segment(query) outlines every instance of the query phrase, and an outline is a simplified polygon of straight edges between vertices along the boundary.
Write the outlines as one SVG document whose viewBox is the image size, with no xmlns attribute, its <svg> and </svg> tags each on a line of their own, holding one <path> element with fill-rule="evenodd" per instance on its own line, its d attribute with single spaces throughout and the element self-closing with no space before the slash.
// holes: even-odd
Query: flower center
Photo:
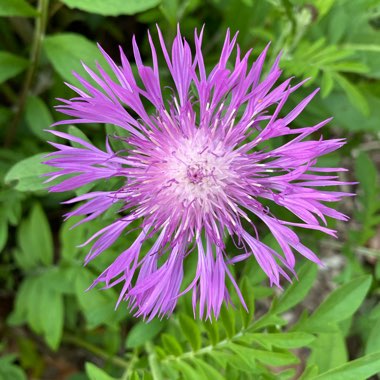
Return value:
<svg viewBox="0 0 380 380">
<path fill-rule="evenodd" d="M 187 172 L 187 176 L 190 182 L 194 183 L 192 184 L 197 184 L 201 182 L 205 176 L 204 169 L 199 164 L 197 165 L 188 167 Z"/>
<path fill-rule="evenodd" d="M 198 131 L 192 138 L 180 140 L 168 158 L 164 169 L 167 185 L 167 191 L 175 195 L 179 202 L 188 205 L 195 202 L 199 204 L 204 208 L 208 209 L 213 199 L 219 195 L 224 191 L 227 184 L 234 180 L 235 176 L 234 172 L 231 168 L 231 164 L 235 156 L 233 152 L 226 151 L 223 142 L 213 141 L 203 131 Z"/>
</svg>

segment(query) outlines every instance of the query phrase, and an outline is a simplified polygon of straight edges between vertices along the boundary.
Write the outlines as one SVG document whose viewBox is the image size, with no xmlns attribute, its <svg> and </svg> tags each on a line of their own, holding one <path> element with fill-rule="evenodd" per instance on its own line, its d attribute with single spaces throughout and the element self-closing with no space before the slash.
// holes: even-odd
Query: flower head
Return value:
<svg viewBox="0 0 380 380">
<path fill-rule="evenodd" d="M 96 73 L 84 65 L 91 78 L 90 82 L 75 74 L 84 89 L 68 85 L 79 95 L 57 107 L 59 111 L 73 118 L 56 124 L 87 123 L 111 123 L 128 132 L 128 137 L 120 138 L 130 148 L 117 152 L 113 151 L 107 138 L 105 151 L 86 141 L 63 132 L 51 131 L 55 135 L 75 143 L 73 147 L 51 142 L 57 150 L 51 154 L 47 163 L 59 169 L 49 175 L 51 180 L 65 176 L 59 183 L 51 186 L 50 191 L 69 191 L 93 182 L 118 177 L 122 182 L 121 188 L 90 192 L 72 199 L 68 203 L 85 202 L 66 216 L 85 215 L 80 223 L 91 221 L 116 203 L 120 205 L 120 217 L 91 237 L 87 243 L 94 242 L 85 262 L 92 260 L 124 235 L 131 223 L 139 223 L 139 235 L 93 283 L 104 283 L 106 289 L 122 282 L 119 301 L 126 300 L 137 315 L 149 318 L 171 314 L 180 295 L 192 290 L 194 313 L 198 305 L 200 318 L 218 316 L 223 302 L 231 299 L 225 283 L 231 280 L 244 306 L 244 301 L 230 270 L 230 265 L 254 256 L 272 284 L 280 287 L 280 276 L 290 281 L 295 265 L 295 255 L 299 254 L 316 263 L 320 263 L 318 257 L 302 243 L 292 227 L 318 230 L 334 236 L 336 232 L 324 226 L 326 216 L 341 220 L 347 217 L 325 204 L 337 201 L 347 194 L 324 189 L 341 183 L 333 173 L 344 169 L 316 167 L 317 158 L 335 150 L 345 143 L 342 139 L 325 140 L 313 137 L 329 120 L 323 121 L 316 125 L 296 128 L 291 124 L 318 91 L 312 92 L 285 116 L 278 116 L 288 98 L 302 83 L 292 86 L 290 79 L 276 85 L 281 75 L 278 57 L 265 77 L 262 73 L 267 47 L 252 65 L 248 63 L 250 52 L 242 56 L 237 45 L 234 63 L 227 65 L 236 46 L 236 34 L 232 39 L 228 30 L 218 64 L 207 74 L 201 49 L 203 30 L 198 34 L 195 30 L 195 48 L 193 53 L 178 29 L 170 54 L 158 29 L 161 48 L 174 85 L 168 101 L 163 98 L 156 49 L 148 33 L 154 67 L 144 65 L 134 38 L 133 51 L 138 73 L 138 79 L 133 75 L 130 63 L 120 48 L 121 66 L 117 64 L 100 48 L 114 74 L 112 79 L 99 64 Z M 198 262 L 194 278 L 190 284 L 182 284 L 184 263 L 188 255 L 197 255 Z M 261 241 L 256 227 L 259 223 L 265 225 L 277 240 L 282 252 L 277 252 Z M 275 218 L 271 205 L 283 206 L 296 216 L 293 222 Z M 226 240 L 230 235 L 240 252 L 235 255 L 226 250 Z M 285 136 L 286 142 L 275 148 L 270 148 L 270 139 Z M 143 253 L 141 248 L 153 239 L 154 243 Z M 155 110 L 147 112 L 146 102 Z"/>
</svg>

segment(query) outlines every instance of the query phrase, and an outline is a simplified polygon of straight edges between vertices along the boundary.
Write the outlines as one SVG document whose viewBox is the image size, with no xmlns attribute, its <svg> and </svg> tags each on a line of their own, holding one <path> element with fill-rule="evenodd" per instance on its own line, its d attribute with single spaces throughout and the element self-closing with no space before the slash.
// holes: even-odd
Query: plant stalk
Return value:
<svg viewBox="0 0 380 380">
<path fill-rule="evenodd" d="M 44 38 L 48 19 L 49 0 L 38 0 L 38 9 L 39 15 L 36 19 L 34 34 L 30 55 L 30 64 L 26 73 L 24 84 L 18 102 L 16 113 L 5 137 L 5 147 L 9 147 L 12 143 L 16 135 L 17 129 L 24 111 L 26 101 L 36 73 L 39 62 L 42 47 L 42 43 Z"/>
</svg>

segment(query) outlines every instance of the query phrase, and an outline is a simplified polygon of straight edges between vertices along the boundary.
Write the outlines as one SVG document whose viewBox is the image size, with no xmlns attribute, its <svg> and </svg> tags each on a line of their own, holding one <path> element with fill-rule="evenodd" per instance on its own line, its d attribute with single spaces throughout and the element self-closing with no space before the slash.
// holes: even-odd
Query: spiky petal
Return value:
<svg viewBox="0 0 380 380">
<path fill-rule="evenodd" d="M 222 303 L 231 300 L 225 281 L 230 280 L 244 305 L 244 301 L 228 266 L 251 257 L 255 258 L 273 285 L 280 287 L 281 276 L 290 281 L 295 266 L 296 252 L 319 265 L 319 258 L 302 243 L 292 227 L 316 230 L 335 236 L 335 232 L 326 226 L 325 216 L 346 221 L 346 216 L 325 204 L 338 201 L 348 194 L 324 189 L 342 183 L 331 173 L 345 170 L 340 168 L 321 168 L 316 166 L 317 158 L 333 151 L 345 144 L 341 139 L 326 140 L 313 138 L 329 119 L 313 126 L 292 127 L 293 120 L 301 113 L 317 92 L 312 92 L 284 117 L 279 116 L 287 99 L 302 83 L 292 86 L 289 79 L 276 85 L 281 73 L 278 58 L 265 77 L 262 73 L 267 47 L 251 66 L 248 62 L 250 51 L 241 58 L 238 46 L 232 70 L 227 65 L 235 48 L 237 35 L 231 38 L 228 30 L 218 64 L 207 75 L 202 52 L 203 29 L 199 34 L 195 31 L 195 55 L 178 29 L 170 54 L 158 29 L 160 45 L 173 82 L 174 93 L 165 103 L 160 82 L 158 60 L 152 38 L 148 34 L 152 55 L 153 67 L 144 65 L 136 41 L 132 43 L 139 79 L 139 86 L 124 52 L 120 50 L 121 66 L 117 64 L 100 48 L 116 78 L 112 79 L 101 66 L 97 65 L 97 73 L 84 66 L 92 81 L 88 81 L 75 74 L 84 89 L 70 86 L 79 95 L 57 107 L 59 111 L 71 117 L 56 124 L 89 123 L 111 123 L 128 132 L 125 142 L 131 148 L 126 152 L 114 152 L 106 140 L 105 152 L 82 139 L 62 132 L 52 131 L 55 135 L 75 143 L 73 147 L 51 142 L 56 149 L 46 162 L 59 170 L 49 174 L 51 180 L 66 176 L 57 184 L 50 187 L 51 192 L 73 190 L 97 180 L 107 180 L 118 176 L 123 182 L 122 188 L 91 192 L 73 199 L 67 203 L 85 202 L 65 217 L 83 215 L 82 223 L 95 219 L 117 202 L 124 215 L 92 236 L 86 243 L 94 242 L 86 260 L 90 261 L 106 250 L 125 233 L 132 222 L 140 221 L 140 234 L 94 282 L 93 286 L 102 282 L 106 288 L 123 283 L 119 301 L 126 300 L 137 315 L 146 318 L 168 315 L 174 310 L 178 297 L 192 290 L 194 313 L 197 307 L 201 318 L 218 317 Z M 258 223 L 264 224 L 273 235 L 282 249 L 278 253 L 261 241 L 256 228 Z M 182 285 L 185 260 L 188 254 L 198 255 L 198 263 L 193 281 Z M 282 206 L 295 215 L 296 223 L 279 219 L 271 211 L 271 204 Z M 242 251 L 235 255 L 226 251 L 226 240 L 230 235 Z M 274 149 L 267 148 L 270 140 L 280 136 L 285 137 L 287 142 Z M 142 248 L 148 239 L 155 241 L 146 254 L 142 254 Z M 149 113 L 144 105 L 148 101 L 156 111 Z M 275 106 L 272 115 L 268 110 L 270 106 Z"/>
</svg>

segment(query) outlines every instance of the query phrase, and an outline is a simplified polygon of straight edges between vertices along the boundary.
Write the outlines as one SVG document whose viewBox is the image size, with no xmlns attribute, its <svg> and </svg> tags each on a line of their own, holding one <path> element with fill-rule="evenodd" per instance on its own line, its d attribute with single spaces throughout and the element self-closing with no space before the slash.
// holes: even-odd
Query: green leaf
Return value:
<svg viewBox="0 0 380 380">
<path fill-rule="evenodd" d="M 254 341 L 260 343 L 265 347 L 269 349 L 273 346 L 281 348 L 285 348 L 289 349 L 306 346 L 310 344 L 315 338 L 313 335 L 307 333 L 299 332 L 295 332 L 293 333 L 246 333 L 239 339 L 247 343 L 250 343 Z"/>
<path fill-rule="evenodd" d="M 18 325 L 27 322 L 31 328 L 35 333 L 44 335 L 45 340 L 50 347 L 55 350 L 58 348 L 62 335 L 64 314 L 63 305 L 63 299 L 60 293 L 50 288 L 50 284 L 45 281 L 42 275 L 38 277 L 27 277 L 23 282 L 18 290 L 16 301 L 16 307 L 7 321 L 12 325 Z"/>
<path fill-rule="evenodd" d="M 217 380 L 224 380 L 225 378 L 215 369 L 210 365 L 201 359 L 195 357 L 194 356 L 193 361 L 198 368 L 206 375 L 208 379 Z"/>
<path fill-rule="evenodd" d="M 96 45 L 80 34 L 70 33 L 62 33 L 46 37 L 43 42 L 44 51 L 57 72 L 66 80 L 70 82 L 74 81 L 73 71 L 82 74 L 86 75 L 81 62 L 86 63 L 90 68 L 95 68 L 95 61 L 104 62 L 104 59 Z"/>
<path fill-rule="evenodd" d="M 77 127 L 73 125 L 70 125 L 68 128 L 68 133 L 85 141 L 91 143 L 91 142 L 82 130 Z M 72 147 L 82 148 L 84 147 L 80 144 L 74 141 L 70 141 L 70 145 L 74 146 Z"/>
<path fill-rule="evenodd" d="M 363 301 L 370 287 L 372 279 L 368 274 L 357 278 L 343 285 L 329 294 L 327 298 L 322 303 L 309 318 L 306 319 L 296 328 L 307 331 L 314 331 L 318 332 L 323 331 L 324 326 L 344 320 L 351 316 L 359 307 Z"/>
<path fill-rule="evenodd" d="M 33 17 L 38 15 L 38 13 L 27 1 L 23 0 L 5 0 L 0 2 L 0 16 L 7 17 L 12 17 L 16 16 L 21 17 Z"/>
<path fill-rule="evenodd" d="M 27 380 L 27 376 L 21 368 L 12 362 L 16 359 L 14 355 L 3 355 L 0 359 L 0 379 L 2 380 L 6 380 L 10 379 L 15 380 Z"/>
<path fill-rule="evenodd" d="M 311 346 L 312 353 L 308 361 L 309 364 L 315 364 L 319 367 L 319 372 L 324 372 L 331 369 L 343 364 L 347 362 L 348 356 L 345 339 L 342 333 L 339 330 L 335 332 L 323 333 L 319 333 L 317 338 Z M 333 346 L 333 350 L 326 349 Z"/>
<path fill-rule="evenodd" d="M 127 336 L 126 343 L 126 348 L 134 348 L 139 347 L 143 345 L 148 341 L 154 339 L 158 335 L 165 325 L 166 324 L 158 319 L 154 319 L 150 322 L 139 321 L 136 325 L 135 324 L 129 332 Z"/>
<path fill-rule="evenodd" d="M 242 281 L 241 288 L 242 294 L 247 306 L 248 310 L 248 312 L 242 305 L 240 309 L 241 311 L 241 318 L 243 323 L 243 327 L 246 329 L 251 322 L 253 318 L 255 310 L 254 291 L 253 287 L 251 286 L 247 277 L 244 277 Z"/>
<path fill-rule="evenodd" d="M 371 354 L 349 362 L 345 364 L 316 376 L 311 378 L 313 380 L 364 380 L 368 379 L 375 374 L 380 372 L 380 354 L 379 352 Z"/>
<path fill-rule="evenodd" d="M 235 315 L 232 309 L 233 308 L 229 308 L 224 304 L 223 303 L 221 310 L 220 317 L 225 328 L 228 337 L 231 338 L 235 335 Z"/>
<path fill-rule="evenodd" d="M 238 369 L 249 373 L 255 370 L 257 366 L 255 361 L 256 357 L 254 354 L 254 350 L 248 347 L 243 346 L 235 343 L 230 342 L 226 347 L 235 354 L 228 357 L 227 363 L 231 364 L 234 367 Z"/>
<path fill-rule="evenodd" d="M 190 317 L 184 314 L 180 314 L 179 319 L 180 324 L 183 332 L 186 337 L 190 343 L 191 347 L 192 347 L 193 351 L 198 351 L 201 347 L 201 333 L 199 328 L 196 322 Z"/>
<path fill-rule="evenodd" d="M 322 73 L 321 90 L 321 96 L 324 98 L 328 96 L 331 92 L 333 88 L 334 84 L 334 80 L 330 72 L 326 71 Z"/>
<path fill-rule="evenodd" d="M 370 203 L 375 202 L 377 198 L 377 189 L 379 185 L 378 180 L 378 175 L 377 170 L 375 165 L 367 153 L 361 152 L 358 156 L 355 161 L 355 173 L 356 177 L 360 183 L 360 187 L 362 188 L 367 198 L 369 198 Z"/>
<path fill-rule="evenodd" d="M 33 291 L 38 278 L 34 277 L 26 277 L 21 284 L 18 289 L 16 295 L 16 299 L 14 307 L 12 312 L 8 318 L 6 322 L 12 326 L 16 326 L 27 322 L 29 310 L 28 306 L 31 302 L 32 305 L 34 301 L 33 295 L 38 293 Z"/>
<path fill-rule="evenodd" d="M 316 376 L 318 373 L 318 366 L 316 365 L 308 365 L 300 377 L 299 380 L 309 380 Z"/>
<path fill-rule="evenodd" d="M 29 96 L 26 102 L 26 106 L 25 115 L 27 124 L 31 131 L 39 138 L 44 141 L 48 140 L 53 141 L 55 140 L 55 136 L 43 130 L 48 129 L 54 121 L 49 110 L 45 103 L 37 96 Z"/>
<path fill-rule="evenodd" d="M 8 237 L 8 226 L 6 220 L 1 220 L 0 223 L 0 252 L 2 251 L 6 244 Z"/>
<path fill-rule="evenodd" d="M 64 312 L 63 299 L 61 294 L 56 291 L 49 289 L 50 284 L 40 280 L 41 283 L 39 299 L 35 307 L 39 309 L 39 315 L 42 321 L 42 328 L 45 339 L 48 345 L 54 350 L 58 349 L 61 339 L 63 330 Z"/>
<path fill-rule="evenodd" d="M 105 372 L 94 364 L 86 361 L 85 366 L 85 370 L 89 380 L 113 380 L 114 378 L 110 376 Z"/>
<path fill-rule="evenodd" d="M 292 354 L 288 352 L 274 352 L 252 349 L 251 351 L 254 358 L 258 360 L 264 364 L 274 366 L 281 366 L 299 363 L 299 358 Z"/>
<path fill-rule="evenodd" d="M 53 238 L 48 220 L 40 204 L 36 203 L 33 207 L 28 218 L 21 223 L 18 232 L 18 242 L 22 252 L 18 258 L 19 263 L 22 268 L 24 268 L 22 259 L 27 256 L 32 264 L 33 267 L 41 264 L 48 266 L 52 264 L 53 258 Z"/>
<path fill-rule="evenodd" d="M 365 348 L 365 354 L 371 354 L 376 352 L 380 352 L 380 317 L 370 328 L 369 336 L 368 337 Z"/>
<path fill-rule="evenodd" d="M 74 224 L 80 221 L 82 217 L 72 217 L 62 223 L 62 226 L 59 233 L 61 246 L 61 252 L 60 250 L 61 257 L 68 261 L 75 260 L 79 254 L 79 253 L 83 251 L 83 248 L 77 246 L 81 245 L 86 239 L 87 228 L 83 225 L 80 225 L 74 228 L 73 229 Z"/>
<path fill-rule="evenodd" d="M 0 51 L 0 83 L 2 83 L 9 79 L 18 75 L 29 65 L 29 61 L 23 58 L 10 53 L 4 51 Z M 2 5 L 0 5 L 0 16 L 1 14 L 1 9 Z"/>
<path fill-rule="evenodd" d="M 212 345 L 216 345 L 219 341 L 219 330 L 217 321 L 214 318 L 213 320 L 204 322 L 203 325 L 207 332 L 209 338 L 212 344 Z"/>
<path fill-rule="evenodd" d="M 286 311 L 301 302 L 306 296 L 313 285 L 317 274 L 318 269 L 316 265 L 312 263 L 305 263 L 298 272 L 298 276 L 299 280 L 294 280 L 294 283 L 290 285 L 277 301 L 277 302 L 272 308 L 271 313 L 282 313 Z"/>
<path fill-rule="evenodd" d="M 77 272 L 77 276 L 74 281 L 75 292 L 77 300 L 81 310 L 84 314 L 86 318 L 88 328 L 94 328 L 102 324 L 113 325 L 117 317 L 122 311 L 122 307 L 121 304 L 115 313 L 114 307 L 118 297 L 113 289 L 109 289 L 106 291 L 102 291 L 98 289 L 93 289 L 90 291 L 86 291 L 93 281 L 95 277 L 88 268 L 83 268 Z"/>
<path fill-rule="evenodd" d="M 195 369 L 184 361 L 179 360 L 172 363 L 171 364 L 172 367 L 177 369 L 180 373 L 184 380 L 207 380 L 206 376 L 201 376 L 202 372 L 200 372 Z"/>
<path fill-rule="evenodd" d="M 46 177 L 41 177 L 41 175 L 55 170 L 55 168 L 49 166 L 41 163 L 46 160 L 45 156 L 49 153 L 40 153 L 20 161 L 10 168 L 5 177 L 4 182 L 8 185 L 13 186 L 16 190 L 25 192 L 28 191 L 38 191 L 46 189 L 47 185 L 43 183 L 46 179 Z"/>
<path fill-rule="evenodd" d="M 160 0 L 127 0 L 129 1 L 121 0 L 107 0 L 106 2 L 103 0 L 60 0 L 69 7 L 79 9 L 87 12 L 99 14 L 106 16 L 131 15 L 141 12 L 145 11 L 156 6 L 160 3 Z"/>
<path fill-rule="evenodd" d="M 369 104 L 365 97 L 359 89 L 358 87 L 354 85 L 342 75 L 335 73 L 334 72 L 333 76 L 336 81 L 346 93 L 352 105 L 358 109 L 363 115 L 368 116 L 370 112 Z"/>
<path fill-rule="evenodd" d="M 183 351 L 181 346 L 173 336 L 165 333 L 164 332 L 161 336 L 162 343 L 164 348 L 168 353 L 176 356 L 180 356 L 183 352 Z"/>
</svg>

